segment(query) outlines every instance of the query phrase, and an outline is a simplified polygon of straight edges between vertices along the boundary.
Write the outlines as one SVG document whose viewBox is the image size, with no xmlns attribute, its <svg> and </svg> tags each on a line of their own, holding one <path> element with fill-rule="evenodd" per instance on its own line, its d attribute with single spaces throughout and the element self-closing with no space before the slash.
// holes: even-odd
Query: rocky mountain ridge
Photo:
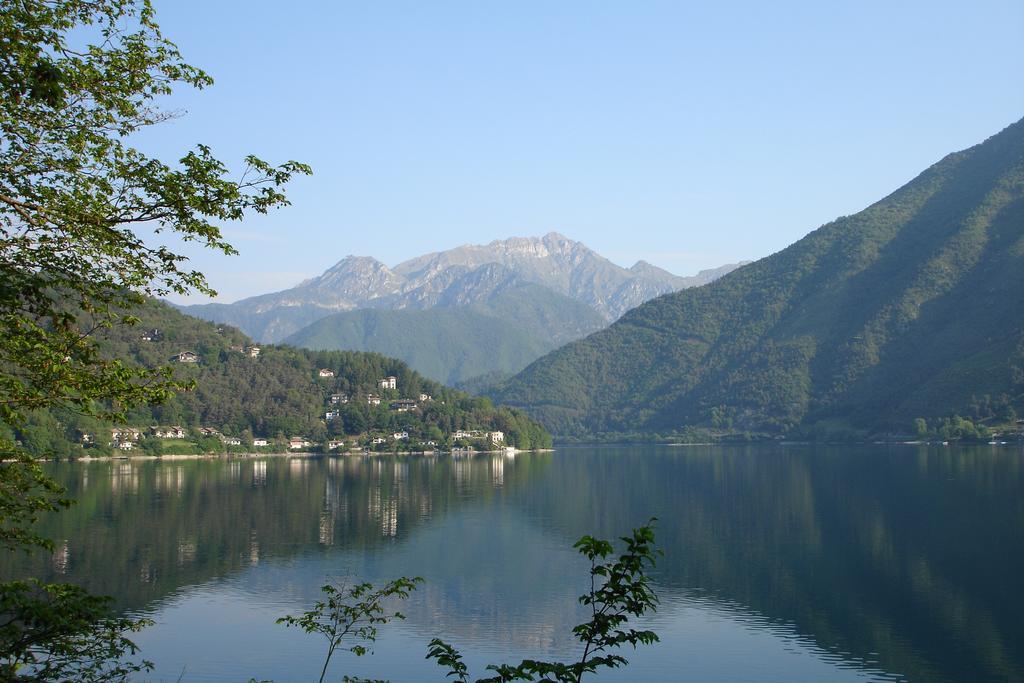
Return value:
<svg viewBox="0 0 1024 683">
<path fill-rule="evenodd" d="M 279 341 L 319 319 L 335 313 L 365 308 L 400 310 L 424 310 L 437 307 L 451 308 L 479 305 L 498 294 L 530 284 L 541 285 L 566 298 L 586 304 L 610 323 L 638 304 L 663 294 L 706 283 L 738 266 L 730 264 L 689 277 L 679 277 L 641 260 L 628 270 L 613 263 L 582 244 L 552 231 L 542 237 L 515 237 L 482 245 L 467 245 L 410 259 L 391 268 L 370 256 L 347 256 L 322 274 L 283 291 L 248 298 L 232 304 L 211 304 L 180 307 L 187 313 L 213 321 L 234 324 L 262 342 Z"/>
</svg>

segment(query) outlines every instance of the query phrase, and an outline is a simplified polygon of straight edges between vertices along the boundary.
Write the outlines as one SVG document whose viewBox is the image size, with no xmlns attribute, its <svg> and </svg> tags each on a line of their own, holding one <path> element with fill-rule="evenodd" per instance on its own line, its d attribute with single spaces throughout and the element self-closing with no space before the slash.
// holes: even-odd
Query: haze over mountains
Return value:
<svg viewBox="0 0 1024 683">
<path fill-rule="evenodd" d="M 627 269 L 616 265 L 580 243 L 553 232 L 541 237 L 513 238 L 423 255 L 391 268 L 371 257 L 348 256 L 320 275 L 285 291 L 256 296 L 231 304 L 209 304 L 180 307 L 184 312 L 212 321 L 233 324 L 260 341 L 289 343 L 309 347 L 376 351 L 404 359 L 425 374 L 452 383 L 483 373 L 516 371 L 549 350 L 602 328 L 632 307 L 662 294 L 709 282 L 740 265 L 727 265 L 682 278 L 642 261 Z M 445 315 L 425 316 L 416 312 L 445 308 Z"/>
<path fill-rule="evenodd" d="M 914 418 L 936 419 L 958 414 L 978 419 L 1010 419 L 1024 412 L 1024 121 L 1017 122 L 976 147 L 946 157 L 898 190 L 860 213 L 828 223 L 784 250 L 703 286 L 664 296 L 633 309 L 608 328 L 543 357 L 493 393 L 497 400 L 526 408 L 556 434 L 671 431 L 696 426 L 717 430 L 778 434 L 837 434 L 911 431 Z"/>
</svg>

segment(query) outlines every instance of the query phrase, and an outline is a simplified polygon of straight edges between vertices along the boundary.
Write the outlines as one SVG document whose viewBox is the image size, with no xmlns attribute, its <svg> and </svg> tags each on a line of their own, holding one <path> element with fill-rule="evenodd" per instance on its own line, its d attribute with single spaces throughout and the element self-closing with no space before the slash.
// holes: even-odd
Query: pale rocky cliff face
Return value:
<svg viewBox="0 0 1024 683">
<path fill-rule="evenodd" d="M 458 264 L 471 269 L 492 263 L 506 267 L 522 281 L 536 283 L 589 305 L 611 322 L 627 310 L 650 298 L 689 286 L 686 278 L 681 278 L 644 262 L 627 269 L 617 266 L 581 243 L 552 232 L 542 237 L 515 237 L 504 240 L 496 240 L 486 245 L 464 245 L 448 251 L 429 254 L 399 264 L 392 270 L 412 282 L 421 283 Z"/>
<path fill-rule="evenodd" d="M 679 277 L 642 261 L 625 270 L 580 243 L 552 231 L 542 237 L 514 237 L 481 245 L 467 245 L 410 259 L 392 268 L 371 257 L 347 256 L 322 274 L 288 290 L 246 299 L 234 304 L 184 308 L 200 316 L 234 324 L 263 341 L 276 341 L 300 328 L 288 321 L 293 316 L 307 324 L 318 315 L 361 308 L 418 309 L 477 305 L 510 288 L 532 282 L 589 306 L 611 323 L 628 310 L 656 296 L 706 282 L 736 266 L 724 266 L 711 276 Z"/>
</svg>

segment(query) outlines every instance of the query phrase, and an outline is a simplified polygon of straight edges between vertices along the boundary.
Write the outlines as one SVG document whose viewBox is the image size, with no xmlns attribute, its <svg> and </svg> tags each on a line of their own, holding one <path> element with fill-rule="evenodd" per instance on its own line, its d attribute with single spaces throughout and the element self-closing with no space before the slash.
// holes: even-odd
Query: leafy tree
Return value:
<svg viewBox="0 0 1024 683">
<path fill-rule="evenodd" d="M 630 535 L 619 538 L 626 545 L 619 557 L 608 560 L 615 550 L 611 542 L 584 535 L 573 547 L 590 560 L 590 589 L 578 599 L 590 612 L 591 618 L 572 630 L 583 647 L 580 658 L 570 663 L 524 660 L 516 665 L 491 665 L 486 668 L 496 676 L 478 679 L 476 683 L 505 683 L 509 681 L 544 681 L 564 683 L 580 683 L 585 674 L 626 665 L 628 661 L 615 651 L 621 647 L 653 644 L 660 639 L 653 631 L 628 628 L 630 620 L 655 609 L 659 601 L 649 583 L 648 572 L 654 565 L 658 553 L 655 549 L 654 518 L 645 525 L 634 529 Z M 305 632 L 320 634 L 327 639 L 328 646 L 319 680 L 324 682 L 331 659 L 346 639 L 360 641 L 345 648 L 357 656 L 367 654 L 377 635 L 377 626 L 404 617 L 403 613 L 386 608 L 385 602 L 392 599 L 405 599 L 424 579 L 400 577 L 378 588 L 367 582 L 348 587 L 329 584 L 321 588 L 325 597 L 310 610 L 298 616 L 289 615 L 278 619 L 277 623 L 302 628 Z M 470 682 L 469 671 L 459 651 L 441 639 L 435 637 L 429 643 L 427 656 L 447 671 L 446 677 L 464 683 Z M 369 683 L 364 679 L 344 676 L 346 683 Z"/>
<path fill-rule="evenodd" d="M 171 165 L 131 147 L 132 134 L 171 117 L 156 104 L 179 84 L 202 88 L 213 83 L 208 75 L 183 61 L 176 47 L 161 34 L 148 0 L 0 0 L 0 340 L 0 422 L 17 429 L 26 425 L 33 410 L 58 408 L 109 419 L 124 419 L 135 405 L 164 400 L 174 391 L 191 385 L 162 367 L 130 366 L 102 355 L 93 333 L 136 322 L 130 311 L 146 297 L 193 291 L 212 293 L 202 274 L 185 268 L 185 258 L 159 242 L 166 234 L 229 254 L 235 251 L 222 237 L 217 222 L 240 219 L 248 211 L 264 212 L 287 203 L 281 187 L 294 176 L 310 170 L 294 161 L 276 167 L 250 155 L 236 176 L 202 144 Z M 8 678 L 24 675 L 45 679 L 102 680 L 117 675 L 117 666 L 105 666 L 130 650 L 130 642 L 120 636 L 134 624 L 108 620 L 106 602 L 90 599 L 72 586 L 7 583 L 1 585 L 3 622 L 19 628 L 0 631 L 0 653 Z M 38 514 L 68 505 L 62 493 L 9 438 L 0 442 L 0 523 L 6 542 L 20 548 L 49 547 L 48 541 L 33 535 L 29 526 Z"/>
<path fill-rule="evenodd" d="M 400 577 L 379 588 L 369 583 L 363 582 L 348 587 L 329 584 L 322 587 L 325 599 L 317 602 L 312 609 L 299 616 L 286 616 L 278 619 L 277 623 L 300 628 L 306 632 L 320 634 L 328 640 L 328 647 L 319 681 L 323 683 L 331 659 L 346 637 L 362 641 L 346 648 L 358 657 L 367 654 L 377 635 L 377 627 L 392 620 L 405 618 L 401 612 L 386 610 L 384 604 L 389 598 L 405 599 L 424 579 Z"/>
<path fill-rule="evenodd" d="M 495 676 L 477 680 L 477 683 L 504 683 L 510 681 L 556 681 L 560 683 L 579 683 L 587 673 L 595 673 L 601 668 L 614 668 L 626 665 L 628 661 L 615 651 L 624 645 L 648 645 L 659 641 L 654 631 L 626 628 L 631 618 L 640 617 L 656 608 L 658 600 L 649 583 L 647 571 L 654 566 L 657 555 L 654 545 L 654 520 L 633 530 L 631 534 L 620 539 L 626 546 L 623 553 L 611 561 L 605 561 L 615 550 L 609 541 L 584 536 L 573 546 L 590 561 L 590 590 L 579 598 L 579 602 L 590 609 L 591 619 L 574 627 L 573 632 L 584 648 L 578 661 L 568 663 L 525 660 L 516 665 L 491 665 L 487 667 Z M 468 683 L 468 670 L 456 649 L 439 639 L 433 639 L 427 654 L 448 670 L 447 677 Z"/>
</svg>

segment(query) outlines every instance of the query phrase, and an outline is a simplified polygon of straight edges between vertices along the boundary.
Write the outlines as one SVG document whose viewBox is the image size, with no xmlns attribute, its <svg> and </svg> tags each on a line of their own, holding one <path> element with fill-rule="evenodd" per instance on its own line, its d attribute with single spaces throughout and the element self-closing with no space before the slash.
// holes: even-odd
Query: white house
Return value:
<svg viewBox="0 0 1024 683">
<path fill-rule="evenodd" d="M 380 397 L 374 394 L 369 394 L 367 397 L 367 401 L 369 405 L 380 405 L 381 401 Z"/>
<path fill-rule="evenodd" d="M 389 376 L 381 379 L 378 382 L 379 387 L 383 389 L 397 389 L 397 378 L 394 376 Z"/>
<path fill-rule="evenodd" d="M 139 440 L 141 433 L 138 429 L 127 427 L 121 427 L 111 429 L 111 438 L 115 445 L 126 442 L 133 442 Z"/>
<path fill-rule="evenodd" d="M 402 431 L 393 433 L 393 438 L 396 440 L 406 440 L 410 437 L 407 431 Z"/>
<path fill-rule="evenodd" d="M 170 439 L 183 439 L 187 436 L 185 430 L 179 426 L 171 426 L 167 427 L 155 426 L 149 428 L 154 437 Z"/>
<path fill-rule="evenodd" d="M 241 442 L 240 438 L 234 437 L 223 437 L 223 443 L 227 445 L 234 446 L 240 446 Z"/>
<path fill-rule="evenodd" d="M 302 437 L 293 437 L 289 439 L 289 450 L 297 450 L 303 448 L 309 447 L 313 445 L 310 441 Z"/>
<path fill-rule="evenodd" d="M 251 358 L 257 358 L 261 352 L 261 348 L 258 346 L 251 346 L 246 349 L 247 355 Z"/>
<path fill-rule="evenodd" d="M 329 440 L 327 443 L 328 450 L 335 450 L 339 448 L 343 448 L 346 443 L 342 440 Z"/>
<path fill-rule="evenodd" d="M 340 411 L 334 410 L 330 410 L 325 413 L 325 421 L 332 421 L 335 419 L 339 418 L 341 414 Z"/>
<path fill-rule="evenodd" d="M 322 378 L 332 378 L 336 375 L 333 370 L 325 368 L 321 368 L 318 372 L 318 376 Z"/>
<path fill-rule="evenodd" d="M 489 433 L 490 440 L 494 443 L 500 443 L 504 441 L 504 436 L 503 432 L 499 431 L 494 431 Z"/>
<path fill-rule="evenodd" d="M 386 443 L 386 439 L 382 437 L 376 437 L 372 439 L 371 443 L 375 445 L 380 444 Z"/>
<path fill-rule="evenodd" d="M 419 396 L 419 401 L 422 402 L 427 402 L 432 400 L 431 396 L 425 393 L 420 393 Z"/>
<path fill-rule="evenodd" d="M 252 443 L 253 447 L 260 446 L 264 447 L 269 445 L 267 439 L 263 438 L 254 438 Z"/>
<path fill-rule="evenodd" d="M 191 351 L 185 351 L 171 357 L 171 362 L 188 363 L 199 363 L 199 356 L 195 353 Z"/>
<path fill-rule="evenodd" d="M 330 396 L 330 402 L 332 405 L 341 404 L 347 404 L 349 401 L 349 395 L 342 393 L 335 393 Z"/>
</svg>

